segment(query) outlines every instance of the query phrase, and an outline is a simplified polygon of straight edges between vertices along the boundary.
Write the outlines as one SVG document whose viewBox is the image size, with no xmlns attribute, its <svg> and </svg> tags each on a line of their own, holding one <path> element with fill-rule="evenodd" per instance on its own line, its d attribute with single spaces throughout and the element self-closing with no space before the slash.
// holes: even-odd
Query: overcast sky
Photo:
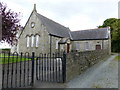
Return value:
<svg viewBox="0 0 120 90">
<path fill-rule="evenodd" d="M 1 2 L 3 2 L 7 4 L 8 8 L 9 8 L 16 12 L 21 12 L 21 21 L 20 23 L 24 26 L 33 9 L 33 4 L 36 3 L 37 8 L 37 12 L 59 23 L 65 26 L 70 28 L 73 31 L 77 30 L 81 30 L 88 29 L 97 28 L 97 26 L 102 25 L 103 21 L 108 18 L 118 18 L 118 1 L 120 0 L 1 0 Z"/>
</svg>

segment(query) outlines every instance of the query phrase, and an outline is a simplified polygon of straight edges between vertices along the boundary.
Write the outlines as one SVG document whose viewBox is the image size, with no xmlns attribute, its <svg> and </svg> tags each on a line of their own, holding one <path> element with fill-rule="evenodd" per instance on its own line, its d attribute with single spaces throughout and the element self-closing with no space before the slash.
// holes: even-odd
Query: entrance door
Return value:
<svg viewBox="0 0 120 90">
<path fill-rule="evenodd" d="M 101 49 L 101 45 L 96 45 L 96 50 L 100 50 Z"/>
<path fill-rule="evenodd" d="M 67 44 L 67 53 L 69 53 L 70 49 L 70 44 Z"/>
</svg>

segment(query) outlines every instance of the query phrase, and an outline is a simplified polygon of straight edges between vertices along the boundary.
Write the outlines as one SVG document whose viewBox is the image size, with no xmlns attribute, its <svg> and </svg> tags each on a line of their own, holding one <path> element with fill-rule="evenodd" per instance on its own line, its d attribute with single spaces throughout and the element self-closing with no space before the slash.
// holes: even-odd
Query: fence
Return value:
<svg viewBox="0 0 120 90">
<path fill-rule="evenodd" d="M 67 54 L 63 53 L 59 53 L 47 54 L 40 53 L 39 56 L 36 56 L 34 52 L 32 53 L 19 53 L 21 54 L 15 53 L 12 54 L 8 53 L 2 53 L 1 56 L 3 69 L 2 76 L 2 88 L 13 88 L 26 87 L 33 86 L 35 80 L 38 80 L 42 82 L 56 82 L 63 83 L 72 79 L 78 75 L 79 75 L 84 71 L 91 66 L 95 64 L 108 55 L 108 50 L 98 50 L 94 51 L 78 52 L 72 52 Z"/>
<path fill-rule="evenodd" d="M 65 64 L 66 66 L 65 61 L 65 54 L 61 53 L 63 54 L 59 53 L 47 54 L 41 54 L 43 53 L 39 54 L 39 57 L 37 57 L 36 62 L 36 76 L 37 80 L 51 82 L 65 82 L 65 78 L 64 80 L 65 76 L 65 66 L 66 68 Z"/>
<path fill-rule="evenodd" d="M 65 82 L 65 78 L 66 74 L 65 72 L 66 62 L 64 61 L 66 61 L 65 57 L 66 59 L 65 53 L 61 53 L 45 54 L 39 54 L 39 56 L 35 56 L 35 55 L 34 51 L 33 53 L 19 53 L 21 54 L 16 53 L 10 54 L 12 53 L 2 53 L 0 58 L 2 59 L 2 77 L 2 88 L 15 88 L 26 87 L 33 86 L 34 84 L 35 79 L 38 80 L 42 81 L 59 82 Z"/>
<path fill-rule="evenodd" d="M 21 53 L 19 56 L 18 53 L 12 53 L 14 54 L 6 53 L 2 53 L 1 56 L 3 62 L 2 63 L 3 70 L 2 79 L 2 88 L 12 88 L 23 87 L 30 86 L 30 85 L 32 81 L 32 75 L 31 77 L 32 71 L 32 60 L 29 53 L 23 53 L 25 54 Z"/>
</svg>

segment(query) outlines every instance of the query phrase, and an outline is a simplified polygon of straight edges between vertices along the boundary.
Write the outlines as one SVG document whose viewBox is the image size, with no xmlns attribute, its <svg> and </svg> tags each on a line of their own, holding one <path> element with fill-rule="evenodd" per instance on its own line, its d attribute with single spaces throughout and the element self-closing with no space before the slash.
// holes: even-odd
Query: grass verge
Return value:
<svg viewBox="0 0 120 90">
<path fill-rule="evenodd" d="M 8 56 L 7 53 L 4 57 L 4 54 L 0 54 L 0 64 L 15 63 L 18 63 L 19 62 L 31 60 L 30 58 L 17 56 Z"/>
<path fill-rule="evenodd" d="M 120 60 L 120 55 L 119 55 L 115 57 L 114 60 Z"/>
</svg>

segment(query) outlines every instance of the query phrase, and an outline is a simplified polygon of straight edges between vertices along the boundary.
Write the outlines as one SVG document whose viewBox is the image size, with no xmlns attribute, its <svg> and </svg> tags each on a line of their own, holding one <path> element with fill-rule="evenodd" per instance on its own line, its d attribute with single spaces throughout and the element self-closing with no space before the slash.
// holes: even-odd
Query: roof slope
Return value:
<svg viewBox="0 0 120 90">
<path fill-rule="evenodd" d="M 99 28 L 97 29 L 84 30 L 76 31 L 71 32 L 71 37 L 72 35 L 73 40 L 97 40 L 104 39 L 108 39 L 108 28 Z"/>
<path fill-rule="evenodd" d="M 42 22 L 46 27 L 48 32 L 49 32 L 49 34 L 61 37 L 70 37 L 70 34 L 69 36 L 70 32 L 70 29 L 66 27 L 64 27 L 64 26 L 59 24 L 54 21 L 47 18 L 37 13 L 37 16 Z"/>
</svg>

